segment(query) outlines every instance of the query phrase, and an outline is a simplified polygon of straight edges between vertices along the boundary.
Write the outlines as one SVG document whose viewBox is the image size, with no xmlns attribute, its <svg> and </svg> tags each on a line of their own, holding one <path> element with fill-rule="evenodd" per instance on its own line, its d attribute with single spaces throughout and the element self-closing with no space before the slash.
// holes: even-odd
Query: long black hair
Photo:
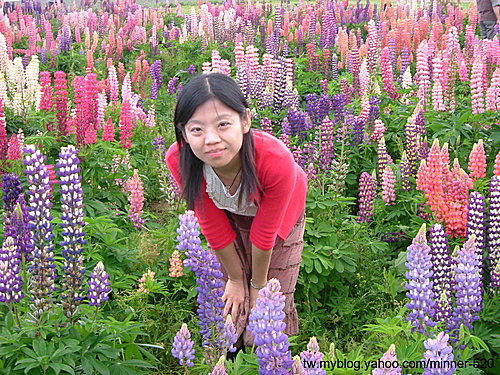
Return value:
<svg viewBox="0 0 500 375">
<path fill-rule="evenodd" d="M 185 126 L 199 106 L 210 100 L 216 99 L 239 114 L 242 121 L 247 121 L 248 104 L 238 84 L 230 77 L 220 73 L 199 74 L 191 79 L 181 91 L 176 105 L 174 117 L 175 133 L 180 152 L 180 163 L 182 183 L 182 196 L 187 201 L 188 209 L 193 210 L 197 199 L 201 202 L 201 184 L 203 172 L 203 163 L 192 151 L 190 146 L 186 143 L 184 138 Z M 248 197 L 258 189 L 262 192 L 262 187 L 258 179 L 255 162 L 255 148 L 252 128 L 244 135 L 240 155 L 242 166 L 242 173 L 241 188 L 237 207 L 241 207 L 243 195 Z"/>
</svg>

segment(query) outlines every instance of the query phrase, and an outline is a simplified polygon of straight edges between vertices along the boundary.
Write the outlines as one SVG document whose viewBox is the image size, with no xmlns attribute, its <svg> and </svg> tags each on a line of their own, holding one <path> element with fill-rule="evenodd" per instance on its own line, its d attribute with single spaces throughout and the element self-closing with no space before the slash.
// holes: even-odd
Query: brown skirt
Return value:
<svg viewBox="0 0 500 375">
<path fill-rule="evenodd" d="M 305 213 L 304 211 L 285 241 L 277 237 L 271 258 L 268 274 L 268 279 L 277 278 L 281 285 L 281 290 L 284 294 L 286 298 L 284 311 L 286 316 L 284 321 L 286 325 L 285 332 L 288 336 L 298 334 L 299 330 L 298 319 L 297 313 L 294 301 L 294 293 L 302 259 L 303 243 L 303 238 L 305 227 Z M 226 211 L 232 226 L 237 235 L 235 242 L 235 247 L 243 268 L 243 273 L 245 292 L 245 300 L 239 311 L 238 316 L 233 318 L 239 338 L 244 332 L 243 339 L 243 344 L 249 346 L 253 345 L 253 338 L 249 333 L 245 331 L 248 324 L 248 318 L 250 313 L 249 292 L 249 282 L 252 272 L 252 244 L 250 240 L 250 230 L 254 217 L 250 216 L 243 216 Z M 227 281 L 227 274 L 222 266 L 224 283 Z"/>
</svg>

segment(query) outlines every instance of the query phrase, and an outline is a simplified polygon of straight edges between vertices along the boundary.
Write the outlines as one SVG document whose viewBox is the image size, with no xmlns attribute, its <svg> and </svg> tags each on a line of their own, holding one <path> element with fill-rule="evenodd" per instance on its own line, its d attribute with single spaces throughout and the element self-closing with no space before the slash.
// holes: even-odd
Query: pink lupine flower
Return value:
<svg viewBox="0 0 500 375">
<path fill-rule="evenodd" d="M 496 156 L 494 167 L 494 172 L 493 172 L 495 176 L 500 176 L 500 152 L 498 152 Z"/>
<path fill-rule="evenodd" d="M 372 134 L 371 138 L 374 142 L 378 142 L 382 139 L 383 139 L 386 129 L 385 125 L 380 119 L 376 119 L 374 122 L 374 130 Z"/>
<path fill-rule="evenodd" d="M 144 224 L 144 220 L 141 216 L 143 212 L 144 197 L 144 193 L 143 184 L 138 172 L 135 168 L 133 177 L 129 178 L 126 183 L 125 189 L 129 194 L 129 201 L 130 205 L 129 210 L 129 216 L 133 223 L 135 227 L 140 228 Z"/>
<path fill-rule="evenodd" d="M 108 73 L 110 89 L 110 101 L 114 104 L 118 102 L 119 98 L 119 84 L 116 69 L 113 64 L 108 67 Z"/>
<path fill-rule="evenodd" d="M 133 127 L 133 123 L 131 107 L 130 103 L 128 101 L 124 101 L 121 109 L 119 126 L 120 132 L 120 143 L 123 148 L 131 148 L 133 144 L 132 144 L 131 140 L 133 133 L 132 134 Z"/>
<path fill-rule="evenodd" d="M 387 46 L 382 50 L 381 57 L 381 61 L 382 79 L 384 88 L 392 99 L 396 99 L 400 96 L 394 84 L 394 77 L 393 70 L 390 58 L 390 50 Z"/>
<path fill-rule="evenodd" d="M 431 87 L 429 68 L 429 56 L 427 40 L 423 40 L 420 44 L 417 49 L 417 81 L 419 88 L 417 96 L 421 99 L 424 106 L 426 106 L 429 102 L 430 87 Z"/>
<path fill-rule="evenodd" d="M 54 106 L 54 101 L 52 93 L 51 78 L 51 73 L 47 71 L 43 71 L 39 73 L 40 77 L 40 83 L 42 95 L 40 100 L 39 109 L 42 110 L 51 111 Z"/>
<path fill-rule="evenodd" d="M 175 278 L 183 276 L 183 264 L 181 259 L 180 258 L 180 254 L 178 250 L 174 250 L 169 260 L 170 265 L 169 272 L 169 276 Z"/>
<path fill-rule="evenodd" d="M 486 109 L 493 111 L 500 111 L 500 67 L 497 67 L 495 70 L 492 78 L 490 87 L 487 89 L 486 98 Z"/>
<path fill-rule="evenodd" d="M 4 106 L 3 101 L 4 100 L 0 99 L 0 160 L 5 160 L 7 156 L 8 146 L 8 142 L 6 124 L 5 116 L 4 111 Z"/>
<path fill-rule="evenodd" d="M 487 170 L 486 156 L 482 139 L 481 139 L 474 145 L 469 157 L 469 163 L 468 167 L 471 172 L 470 177 L 474 180 L 478 178 L 482 178 L 486 177 L 486 168 Z"/>
<path fill-rule="evenodd" d="M 366 172 L 363 172 L 360 177 L 359 188 L 359 215 L 358 222 L 369 222 L 372 220 L 374 204 L 374 200 L 376 195 L 376 180 L 374 176 Z"/>
<path fill-rule="evenodd" d="M 108 117 L 108 119 L 104 125 L 102 139 L 103 141 L 107 141 L 114 142 L 115 140 L 115 129 L 112 117 Z"/>
<path fill-rule="evenodd" d="M 147 284 L 155 281 L 155 277 L 156 273 L 148 269 L 148 271 L 142 275 L 142 276 L 139 280 L 139 286 L 137 292 L 147 294 L 151 291 L 147 288 Z"/>
<path fill-rule="evenodd" d="M 391 205 L 395 204 L 396 197 L 395 188 L 396 178 L 392 168 L 390 165 L 386 165 L 384 170 L 382 174 L 382 189 L 383 199 L 386 205 Z"/>
<path fill-rule="evenodd" d="M 387 351 L 381 358 L 378 362 L 377 368 L 372 371 L 372 375 L 398 375 L 402 374 L 402 370 L 399 366 L 397 367 L 393 367 L 393 363 L 397 363 L 397 358 L 395 346 L 392 343 Z"/>
<path fill-rule="evenodd" d="M 484 106 L 484 90 L 483 73 L 484 65 L 482 60 L 480 56 L 477 56 L 472 66 L 471 82 L 470 82 L 472 98 L 472 113 L 475 114 L 483 113 L 485 109 Z"/>
<path fill-rule="evenodd" d="M 21 143 L 19 139 L 18 134 L 12 134 L 8 146 L 7 155 L 7 159 L 12 160 L 18 160 L 22 158 L 23 154 L 22 155 L 22 150 L 24 145 L 22 144 Z"/>
<path fill-rule="evenodd" d="M 55 91 L 54 92 L 56 108 L 56 117 L 58 121 L 59 133 L 61 135 L 65 135 L 69 134 L 66 128 L 66 123 L 68 115 L 68 90 L 66 77 L 66 73 L 62 71 L 56 71 L 54 74 L 54 87 Z"/>
</svg>

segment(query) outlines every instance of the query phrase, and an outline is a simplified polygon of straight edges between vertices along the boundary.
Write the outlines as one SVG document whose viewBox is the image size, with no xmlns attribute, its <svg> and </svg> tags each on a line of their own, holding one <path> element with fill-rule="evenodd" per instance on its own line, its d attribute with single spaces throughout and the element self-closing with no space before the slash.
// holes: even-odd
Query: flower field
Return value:
<svg viewBox="0 0 500 375">
<path fill-rule="evenodd" d="M 334 0 L 265 2 L 242 1 L 173 3 L 167 0 L 140 4 L 133 0 L 49 4 L 28 0 L 6 4 L 0 22 L 0 173 L 3 223 L 0 230 L 0 374 L 211 374 L 215 375 L 276 374 L 498 374 L 500 370 L 500 68 L 500 37 L 481 40 L 475 3 L 463 7 L 446 1 L 355 2 Z M 232 319 L 223 317 L 221 265 L 208 248 L 193 212 L 188 210 L 164 160 L 165 151 L 175 140 L 173 116 L 177 95 L 194 74 L 219 72 L 235 78 L 251 106 L 253 127 L 271 133 L 287 145 L 309 178 L 303 258 L 295 296 L 301 333 L 288 337 L 284 332 L 283 294 L 278 280 L 270 279 L 248 321 L 256 343 L 229 361 L 236 339 Z"/>
</svg>

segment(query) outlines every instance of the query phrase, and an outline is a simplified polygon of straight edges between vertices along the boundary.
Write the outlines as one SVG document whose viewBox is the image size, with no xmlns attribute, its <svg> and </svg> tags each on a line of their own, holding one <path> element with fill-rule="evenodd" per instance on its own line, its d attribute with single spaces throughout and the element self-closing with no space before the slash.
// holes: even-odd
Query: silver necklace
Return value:
<svg viewBox="0 0 500 375">
<path fill-rule="evenodd" d="M 231 197 L 230 190 L 234 183 L 237 177 L 241 171 L 242 169 L 242 167 L 240 167 L 239 171 L 238 171 L 230 185 L 226 185 L 224 184 L 226 191 L 225 190 L 225 195 L 228 199 L 229 198 Z M 222 183 L 222 180 L 215 170 L 216 169 L 213 169 L 216 174 L 219 178 Z"/>
</svg>

